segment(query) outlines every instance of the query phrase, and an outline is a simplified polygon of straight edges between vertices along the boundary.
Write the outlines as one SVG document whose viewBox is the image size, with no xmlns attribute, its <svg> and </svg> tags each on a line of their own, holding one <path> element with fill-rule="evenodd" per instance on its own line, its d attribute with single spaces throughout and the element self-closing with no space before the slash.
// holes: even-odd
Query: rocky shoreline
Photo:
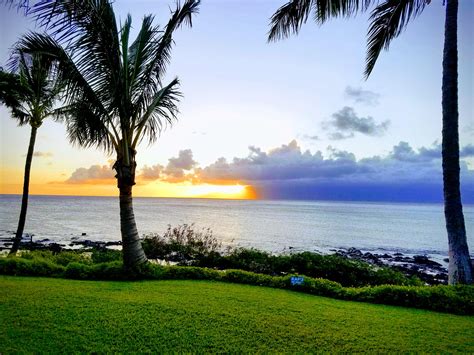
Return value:
<svg viewBox="0 0 474 355">
<path fill-rule="evenodd" d="M 20 249 L 29 250 L 48 250 L 54 252 L 59 252 L 63 250 L 70 250 L 88 248 L 97 249 L 101 250 L 112 247 L 121 246 L 123 242 L 119 241 L 95 241 L 87 239 L 80 239 L 88 235 L 84 233 L 79 237 L 72 237 L 69 243 L 58 243 L 46 238 L 43 239 L 33 240 L 34 234 L 26 234 L 24 235 L 20 244 Z M 0 237 L 0 251 L 10 249 L 13 243 L 14 237 Z"/>
<path fill-rule="evenodd" d="M 349 259 L 363 261 L 376 266 L 387 266 L 400 271 L 408 276 L 416 276 L 426 283 L 431 285 L 442 284 L 446 284 L 448 280 L 448 271 L 446 267 L 424 255 L 419 255 L 409 256 L 399 252 L 391 254 L 389 253 L 379 254 L 367 252 L 363 252 L 356 248 L 351 248 L 347 249 L 332 249 L 335 253 L 335 254 Z M 448 263 L 448 258 L 443 260 Z"/>
<path fill-rule="evenodd" d="M 416 276 L 426 283 L 431 285 L 442 284 L 447 284 L 448 276 L 447 268 L 441 264 L 431 259 L 426 255 L 415 255 L 411 256 L 399 252 L 395 253 L 387 253 L 381 254 L 365 252 L 353 247 L 347 249 L 339 248 L 330 250 L 337 255 L 349 259 L 363 261 L 375 266 L 383 267 L 390 267 L 402 272 L 408 276 Z M 63 250 L 70 250 L 93 249 L 104 250 L 108 248 L 120 248 L 122 241 L 98 241 L 82 238 L 88 236 L 84 232 L 80 237 L 76 236 L 72 237 L 69 243 L 59 243 L 46 239 L 33 240 L 33 234 L 25 234 L 21 243 L 20 248 L 26 250 L 48 250 L 57 253 Z M 13 242 L 13 236 L 11 237 L 0 237 L 0 250 L 9 250 Z"/>
</svg>

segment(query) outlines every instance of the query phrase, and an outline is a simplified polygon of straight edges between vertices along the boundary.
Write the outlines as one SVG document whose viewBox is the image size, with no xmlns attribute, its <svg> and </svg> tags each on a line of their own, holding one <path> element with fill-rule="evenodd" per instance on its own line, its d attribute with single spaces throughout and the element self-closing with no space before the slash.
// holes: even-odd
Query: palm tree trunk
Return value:
<svg viewBox="0 0 474 355">
<path fill-rule="evenodd" d="M 14 241 L 11 249 L 9 255 L 15 255 L 19 248 L 21 242 L 25 224 L 28 203 L 29 191 L 30 172 L 34 149 L 37 131 L 37 127 L 32 125 L 29 144 L 26 160 L 24 174 L 23 193 L 19 221 Z"/>
<path fill-rule="evenodd" d="M 444 208 L 449 247 L 449 267 L 448 280 L 449 284 L 463 283 L 468 284 L 472 283 L 472 267 L 467 242 L 465 225 L 462 207 L 460 187 L 459 143 L 458 122 L 458 77 L 457 24 L 458 0 L 447 0 L 446 7 L 445 34 L 443 58 L 442 103 L 443 118 L 442 139 L 442 157 L 444 192 Z"/>
<path fill-rule="evenodd" d="M 147 259 L 143 250 L 136 225 L 133 208 L 132 193 L 132 186 L 122 186 L 120 189 L 120 215 L 121 229 L 123 252 L 123 257 L 124 265 L 128 268 L 133 268 L 147 261 Z"/>
<path fill-rule="evenodd" d="M 133 154 L 131 163 L 126 166 L 121 158 L 118 159 L 113 168 L 118 172 L 116 176 L 120 193 L 120 216 L 123 256 L 124 266 L 127 268 L 133 269 L 147 261 L 147 259 L 142 247 L 137 228 L 134 215 L 133 207 L 132 188 L 135 183 L 135 169 L 136 165 Z"/>
</svg>

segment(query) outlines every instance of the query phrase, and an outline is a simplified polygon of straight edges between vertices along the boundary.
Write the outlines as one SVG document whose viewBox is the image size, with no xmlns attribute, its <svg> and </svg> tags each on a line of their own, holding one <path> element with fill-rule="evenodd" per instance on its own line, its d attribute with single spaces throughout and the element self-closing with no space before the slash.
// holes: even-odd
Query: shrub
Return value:
<svg viewBox="0 0 474 355">
<path fill-rule="evenodd" d="M 77 279 L 91 279 L 92 277 L 91 270 L 90 266 L 85 264 L 74 262 L 68 265 L 65 271 L 64 275 L 66 278 Z"/>
<path fill-rule="evenodd" d="M 194 230 L 194 224 L 189 225 L 185 224 L 172 228 L 170 225 L 163 236 L 156 234 L 152 234 L 145 236 L 142 244 L 146 254 L 149 258 L 186 263 L 198 259 L 198 260 L 206 257 L 212 253 L 216 253 L 221 248 L 221 244 L 217 239 L 213 237 L 212 232 L 209 228 L 198 231 Z"/>
<path fill-rule="evenodd" d="M 52 251 L 44 250 L 38 250 L 32 251 L 22 252 L 21 257 L 22 259 L 35 260 L 42 260 L 51 262 L 59 265 L 66 266 L 71 262 L 90 263 L 90 259 L 84 255 L 84 253 L 77 251 L 62 251 L 58 253 L 53 253 Z"/>
<path fill-rule="evenodd" d="M 351 300 L 400 306 L 421 308 L 438 311 L 462 314 L 474 314 L 474 287 L 465 285 L 453 286 L 443 286 L 445 285 L 419 287 L 407 286 L 382 285 L 382 286 L 346 289 L 346 299 Z"/>
<path fill-rule="evenodd" d="M 148 258 L 176 262 L 182 266 L 195 266 L 222 269 L 220 270 L 237 269 L 275 276 L 282 276 L 292 273 L 302 274 L 316 278 L 322 278 L 338 282 L 344 286 L 351 287 L 371 286 L 384 284 L 405 285 L 422 285 L 423 283 L 416 277 L 407 277 L 401 272 L 388 267 L 377 267 L 362 261 L 351 260 L 337 255 L 323 255 L 311 252 L 304 252 L 285 255 L 277 255 L 251 248 L 229 248 L 226 252 L 222 252 L 220 243 L 213 237 L 210 229 L 196 231 L 193 224 L 189 225 L 185 224 L 174 228 L 169 226 L 164 235 L 154 234 L 146 236 L 142 243 L 145 252 Z"/>
<path fill-rule="evenodd" d="M 304 252 L 287 255 L 275 255 L 254 249 L 239 248 L 232 250 L 226 255 L 222 255 L 214 253 L 194 262 L 193 265 L 223 269 L 238 269 L 272 275 L 285 275 L 289 273 L 297 273 L 316 278 L 322 278 L 338 282 L 344 286 L 353 287 L 387 284 L 410 285 L 423 285 L 418 278 L 408 278 L 400 272 L 386 267 L 376 267 L 364 262 L 351 260 L 335 255 L 322 255 L 310 252 Z"/>
<path fill-rule="evenodd" d="M 118 250 L 112 250 L 108 249 L 102 250 L 95 249 L 92 251 L 91 258 L 92 262 L 96 264 L 99 263 L 109 262 L 114 261 L 121 261 L 122 259 L 122 252 Z"/>
<path fill-rule="evenodd" d="M 47 260 L 41 259 L 25 259 L 13 257 L 7 258 L 0 258 L 0 274 L 8 275 L 21 276 L 48 276 L 57 277 L 61 276 L 64 271 L 64 267 Z"/>
</svg>

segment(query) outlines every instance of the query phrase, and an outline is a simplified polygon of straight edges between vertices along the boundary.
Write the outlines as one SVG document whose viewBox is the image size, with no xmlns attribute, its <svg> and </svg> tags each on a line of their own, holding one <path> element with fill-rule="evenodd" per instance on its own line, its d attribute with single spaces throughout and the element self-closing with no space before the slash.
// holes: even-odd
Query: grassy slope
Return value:
<svg viewBox="0 0 474 355">
<path fill-rule="evenodd" d="M 293 351 L 371 351 L 474 352 L 474 317 L 465 317 L 419 310 L 343 301 L 269 288 L 199 281 L 104 282 L 0 276 L 0 353 L 32 351 L 40 352 L 129 351 L 188 351 L 193 350 L 210 351 L 266 351 L 270 350 Z"/>
</svg>

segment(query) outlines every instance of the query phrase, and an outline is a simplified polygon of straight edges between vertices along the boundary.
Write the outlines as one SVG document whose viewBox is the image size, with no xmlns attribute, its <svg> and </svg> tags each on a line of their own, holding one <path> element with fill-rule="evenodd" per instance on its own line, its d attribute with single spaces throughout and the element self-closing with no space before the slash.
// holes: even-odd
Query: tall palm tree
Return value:
<svg viewBox="0 0 474 355">
<path fill-rule="evenodd" d="M 39 2 L 28 11 L 50 34 L 31 33 L 18 44 L 18 48 L 27 53 L 46 53 L 59 62 L 59 69 L 66 81 L 65 104 L 61 112 L 64 117 L 70 141 L 82 147 L 99 147 L 110 153 L 116 152 L 116 160 L 114 165 L 120 196 L 120 217 L 124 265 L 132 269 L 147 261 L 140 242 L 134 216 L 132 200 L 132 188 L 135 184 L 136 152 L 137 145 L 145 138 L 150 144 L 156 140 L 163 125 L 175 119 L 178 112 L 177 103 L 180 96 L 178 78 L 174 79 L 167 85 L 162 84 L 166 67 L 170 60 L 174 31 L 184 24 L 192 25 L 192 15 L 197 13 L 200 0 L 186 0 L 182 6 L 178 3 L 167 25 L 162 29 L 153 24 L 153 15 L 145 16 L 136 38 L 132 41 L 130 37 L 132 22 L 130 14 L 119 28 L 110 0 L 62 1 Z"/>
<path fill-rule="evenodd" d="M 30 173 L 37 131 L 47 117 L 57 117 L 58 110 L 53 107 L 62 89 L 61 79 L 57 73 L 55 61 L 47 56 L 39 54 L 28 55 L 20 51 L 14 51 L 13 56 L 15 63 L 14 72 L 0 71 L 0 102 L 10 109 L 12 117 L 16 119 L 20 125 L 29 124 L 31 128 L 29 145 L 26 157 L 21 208 L 18 225 L 10 255 L 14 255 L 18 251 L 24 230 L 28 204 Z"/>
<path fill-rule="evenodd" d="M 469 284 L 473 282 L 472 266 L 467 243 L 466 232 L 461 200 L 460 181 L 458 115 L 458 79 L 457 22 L 458 0 L 444 0 L 446 7 L 444 48 L 443 57 L 442 102 L 442 160 L 444 191 L 444 208 L 449 248 L 449 284 L 464 283 Z M 272 41 L 287 37 L 293 33 L 298 33 L 301 27 L 308 19 L 311 14 L 318 24 L 322 24 L 332 17 L 349 17 L 368 10 L 371 5 L 375 5 L 370 17 L 365 75 L 366 80 L 371 73 L 382 49 L 387 50 L 392 40 L 400 35 L 411 20 L 418 16 L 432 0 L 352 0 L 291 0 L 273 13 L 268 39 Z"/>
</svg>

